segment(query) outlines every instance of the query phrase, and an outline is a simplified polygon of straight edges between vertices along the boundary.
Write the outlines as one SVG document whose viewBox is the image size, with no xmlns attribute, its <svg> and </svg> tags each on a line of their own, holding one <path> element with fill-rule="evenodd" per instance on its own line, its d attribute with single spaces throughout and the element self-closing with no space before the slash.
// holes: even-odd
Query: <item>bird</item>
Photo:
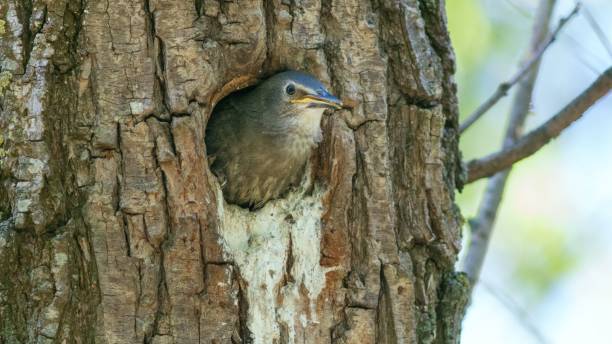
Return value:
<svg viewBox="0 0 612 344">
<path fill-rule="evenodd" d="M 226 201 L 251 210 L 256 210 L 264 206 L 268 201 L 282 197 L 287 190 L 298 185 L 303 176 L 306 163 L 312 151 L 322 139 L 320 124 L 323 113 L 329 109 L 341 109 L 343 105 L 340 99 L 332 95 L 322 83 L 312 75 L 301 71 L 289 70 L 274 75 L 253 87 L 233 93 L 224 98 L 214 107 L 205 129 L 205 143 L 211 169 L 218 179 Z"/>
</svg>

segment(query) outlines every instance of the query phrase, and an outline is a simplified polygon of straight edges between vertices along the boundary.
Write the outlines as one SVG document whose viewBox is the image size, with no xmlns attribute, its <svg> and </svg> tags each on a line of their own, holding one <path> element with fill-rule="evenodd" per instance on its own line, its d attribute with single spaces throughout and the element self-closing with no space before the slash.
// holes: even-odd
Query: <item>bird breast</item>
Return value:
<svg viewBox="0 0 612 344">
<path fill-rule="evenodd" d="M 307 108 L 291 119 L 292 122 L 288 129 L 292 140 L 296 146 L 303 146 L 308 149 L 309 149 L 321 141 L 322 137 L 320 126 L 320 124 L 324 109 L 318 108 Z"/>
<path fill-rule="evenodd" d="M 219 136 L 219 140 L 224 142 L 218 148 L 219 156 L 213 164 L 212 168 L 217 176 L 222 176 L 224 196 L 228 202 L 256 208 L 261 206 L 270 199 L 278 198 L 292 185 L 297 185 L 303 175 L 304 167 L 313 149 L 321 139 L 320 120 L 325 109 L 316 109 L 303 109 L 298 113 L 284 118 L 285 122 L 273 132 L 262 131 L 261 123 L 254 123 L 249 126 L 243 126 L 244 130 L 237 136 L 228 125 L 226 134 Z M 217 142 L 211 138 L 211 144 Z"/>
</svg>

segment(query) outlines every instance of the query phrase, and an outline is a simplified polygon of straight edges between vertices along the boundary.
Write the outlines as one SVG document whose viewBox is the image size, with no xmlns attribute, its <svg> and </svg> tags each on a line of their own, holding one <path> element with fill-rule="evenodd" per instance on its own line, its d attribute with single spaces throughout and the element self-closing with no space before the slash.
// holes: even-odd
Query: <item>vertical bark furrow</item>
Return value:
<svg viewBox="0 0 612 344">
<path fill-rule="evenodd" d="M 420 4 L 424 17 L 426 25 L 426 29 L 434 50 L 441 61 L 443 96 L 441 100 L 445 119 L 444 128 L 444 134 L 442 142 L 445 152 L 458 152 L 455 154 L 445 154 L 444 159 L 444 167 L 443 172 L 445 180 L 445 184 L 449 186 L 449 190 L 456 189 L 462 189 L 465 178 L 462 165 L 461 155 L 458 149 L 459 133 L 458 127 L 459 111 L 457 95 L 457 87 L 454 76 L 456 68 L 455 55 L 450 40 L 447 28 L 447 22 L 445 8 L 445 4 L 443 0 L 421 0 Z M 458 218 L 462 218 L 457 208 L 451 217 Z M 452 235 L 458 237 L 458 233 Z"/>
<path fill-rule="evenodd" d="M 88 129 L 78 126 L 77 73 L 74 69 L 76 41 L 74 26 L 65 24 L 81 20 L 82 9 L 79 4 L 62 1 L 47 3 L 40 1 L 6 1 L 0 10 L 0 74 L 6 77 L 0 91 L 0 203 L 0 262 L 0 341 L 10 343 L 79 341 L 84 342 L 93 341 L 97 287 L 95 266 L 89 246 L 80 208 L 83 200 L 76 168 L 87 153 L 85 149 Z"/>
<path fill-rule="evenodd" d="M 410 271 L 404 271 L 402 265 L 388 264 L 383 267 L 381 275 L 382 282 L 379 308 L 378 315 L 378 327 L 377 335 L 379 339 L 378 343 L 417 343 L 415 308 L 414 286 L 412 281 L 413 277 Z"/>
<path fill-rule="evenodd" d="M 381 0 L 379 4 L 379 10 L 384 19 L 381 23 L 381 38 L 383 42 L 383 47 L 390 61 L 390 75 L 401 93 L 408 97 L 409 103 L 427 106 L 438 103 L 442 96 L 442 89 L 441 85 L 442 69 L 441 61 L 432 48 L 430 40 L 425 30 L 425 21 L 420 9 L 418 0 Z"/>
<path fill-rule="evenodd" d="M 120 343 L 141 342 L 152 336 L 161 302 L 160 289 L 160 246 L 164 239 L 167 225 L 163 202 L 164 194 L 160 172 L 155 165 L 153 142 L 147 124 L 141 121 L 156 111 L 155 91 L 155 60 L 151 57 L 145 5 L 141 3 L 89 1 L 83 26 L 84 42 L 92 62 L 92 100 L 95 105 L 95 128 L 91 147 L 97 158 L 91 168 L 94 178 L 93 190 L 89 192 L 86 210 L 98 267 L 98 277 L 102 291 L 98 312 L 97 337 L 99 341 Z"/>
<path fill-rule="evenodd" d="M 460 217 L 454 203 L 455 177 L 458 159 L 456 132 L 457 110 L 453 77 L 454 69 L 454 60 L 446 29 L 444 9 L 441 1 L 383 1 L 380 7 L 388 20 L 382 26 L 385 51 L 389 54 L 390 71 L 396 91 L 388 92 L 392 95 L 400 93 L 405 97 L 392 97 L 388 124 L 390 128 L 390 141 L 394 143 L 392 147 L 394 198 L 398 216 L 398 232 L 400 249 L 410 255 L 404 261 L 410 264 L 404 268 L 413 272 L 417 335 L 420 342 L 430 342 L 437 339 L 436 310 L 441 272 L 451 270 L 459 248 L 460 232 Z M 403 36 L 396 31 L 403 27 Z M 398 25 L 396 21 L 404 21 L 403 25 Z"/>
<path fill-rule="evenodd" d="M 120 127 L 120 147 L 122 162 L 119 208 L 125 220 L 124 230 L 126 231 L 129 256 L 137 259 L 138 277 L 138 294 L 136 300 L 136 312 L 134 320 L 137 338 L 148 338 L 153 335 L 155 315 L 160 306 L 158 302 L 160 297 L 158 287 L 160 282 L 161 246 L 167 237 L 166 229 L 168 225 L 167 212 L 164 201 L 165 193 L 160 170 L 156 162 L 154 137 L 146 122 L 141 122 L 135 125 L 129 122 Z"/>
</svg>

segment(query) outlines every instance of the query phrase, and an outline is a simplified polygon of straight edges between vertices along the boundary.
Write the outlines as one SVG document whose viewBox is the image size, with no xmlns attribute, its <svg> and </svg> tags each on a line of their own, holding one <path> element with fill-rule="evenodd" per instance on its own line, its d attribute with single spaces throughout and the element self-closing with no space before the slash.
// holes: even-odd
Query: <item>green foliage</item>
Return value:
<svg viewBox="0 0 612 344">
<path fill-rule="evenodd" d="M 480 100 L 478 91 L 479 71 L 482 71 L 482 66 L 487 58 L 487 53 L 491 50 L 492 40 L 491 31 L 492 29 L 490 20 L 486 16 L 478 0 L 455 0 L 457 1 L 447 1 L 448 25 L 452 42 L 457 58 L 457 75 L 460 111 L 461 117 L 464 117 L 467 112 L 472 110 Z"/>
<path fill-rule="evenodd" d="M 474 0 L 462 0 L 458 1 L 447 1 L 447 8 L 449 19 L 448 25 L 455 52 L 460 58 L 460 70 L 471 69 L 479 63 L 483 58 L 485 52 L 491 43 L 491 24 L 483 12 L 482 8 L 478 2 Z"/>
<path fill-rule="evenodd" d="M 563 229 L 555 228 L 545 223 L 535 223 L 517 228 L 518 232 L 513 237 L 520 237 L 522 242 L 511 242 L 507 250 L 511 255 L 514 265 L 512 273 L 521 288 L 529 288 L 523 291 L 536 300 L 546 295 L 558 281 L 571 272 L 579 265 L 581 256 L 570 249 L 571 241 Z"/>
</svg>

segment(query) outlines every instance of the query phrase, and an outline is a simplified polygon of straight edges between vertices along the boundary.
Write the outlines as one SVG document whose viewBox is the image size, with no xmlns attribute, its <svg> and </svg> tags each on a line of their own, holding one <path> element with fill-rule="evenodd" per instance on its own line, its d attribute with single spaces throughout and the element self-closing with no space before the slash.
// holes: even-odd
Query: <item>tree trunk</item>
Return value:
<svg viewBox="0 0 612 344">
<path fill-rule="evenodd" d="M 459 246 L 461 217 L 452 199 L 460 176 L 453 52 L 447 35 L 443 0 L 303 0 L 206 0 L 184 1 L 154 0 L 1 0 L 0 11 L 0 343 L 456 343 L 465 299 L 465 279 L 452 272 Z M 204 139 L 205 125 L 215 103 L 228 93 L 284 69 L 307 70 L 321 79 L 354 108 L 337 112 L 323 121 L 324 140 L 313 156 L 303 186 L 254 213 L 224 202 L 218 183 L 208 168 Z"/>
</svg>

